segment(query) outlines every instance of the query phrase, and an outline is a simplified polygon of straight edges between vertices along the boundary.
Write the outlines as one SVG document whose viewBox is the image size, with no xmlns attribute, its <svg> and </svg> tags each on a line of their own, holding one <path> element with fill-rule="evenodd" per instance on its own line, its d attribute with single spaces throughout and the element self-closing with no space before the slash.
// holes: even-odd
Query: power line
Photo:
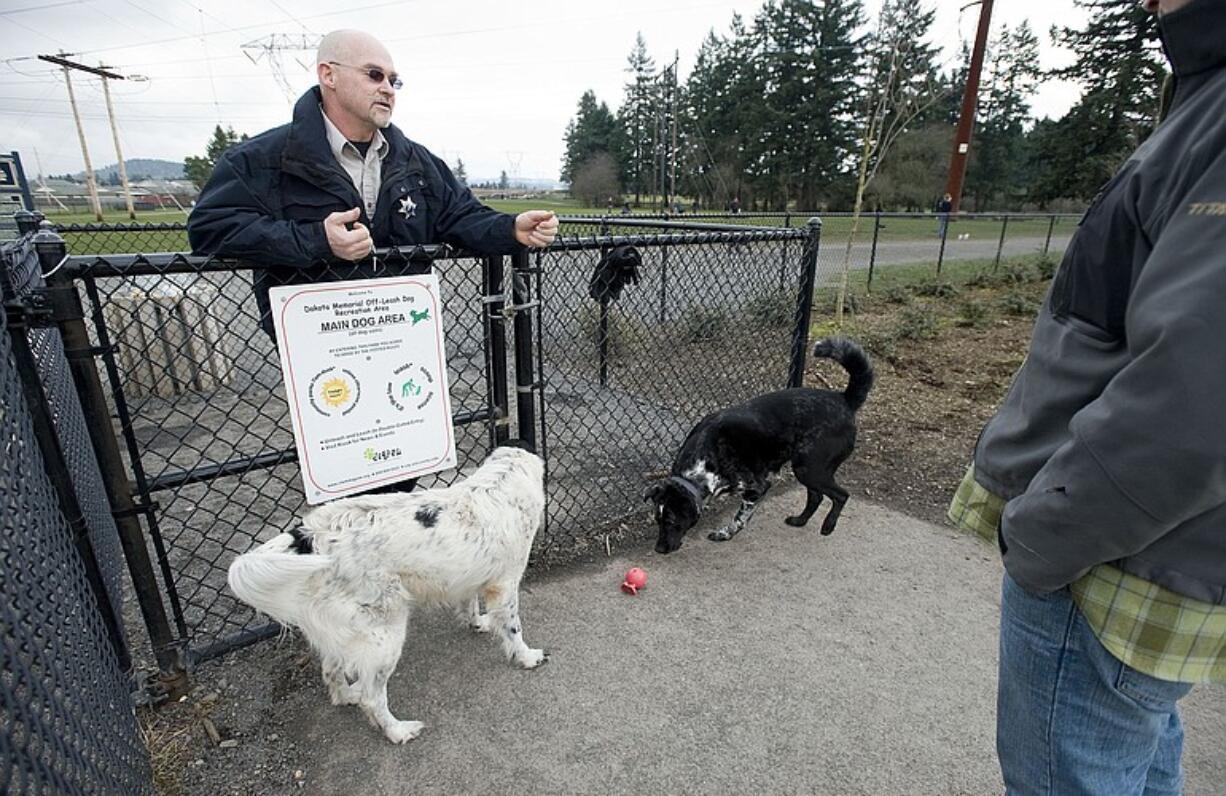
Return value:
<svg viewBox="0 0 1226 796">
<path fill-rule="evenodd" d="M 204 13 L 203 9 L 197 8 L 201 28 L 200 39 L 201 45 L 204 50 L 206 71 L 209 81 L 218 124 L 220 125 L 221 119 L 221 111 L 216 90 L 216 84 L 213 78 L 212 63 L 208 51 L 207 43 L 205 39 L 205 34 L 204 21 L 203 17 Z"/>
<path fill-rule="evenodd" d="M 174 29 L 190 33 L 187 29 L 182 27 L 177 23 L 169 20 L 144 7 L 139 5 L 132 0 L 125 0 L 126 3 L 144 14 L 153 18 Z"/>
<path fill-rule="evenodd" d="M 201 34 L 192 34 L 148 41 L 75 51 L 67 55 L 97 54 L 119 50 L 136 49 L 199 38 Z M 325 12 L 299 17 L 298 20 L 306 20 L 352 14 L 357 12 L 390 6 L 403 5 L 403 0 L 385 0 L 387 1 L 357 6 L 347 7 L 341 10 Z M 233 27 L 227 26 L 227 31 L 235 33 L 274 26 L 276 22 L 268 21 Z M 31 60 L 37 56 L 25 56 L 8 60 Z M 226 31 L 215 31 L 203 35 L 208 36 L 220 35 Z M 212 15 L 197 7 L 200 13 L 215 19 Z"/>
<path fill-rule="evenodd" d="M 307 33 L 313 35 L 318 35 L 317 33 L 309 28 L 298 19 L 291 14 L 276 0 L 270 0 L 273 6 L 275 7 L 291 21 L 296 23 Z"/>
<path fill-rule="evenodd" d="M 65 0 L 62 2 L 57 2 L 39 6 L 30 6 L 2 11 L 0 11 L 0 16 L 7 16 L 34 11 L 40 11 L 68 5 L 77 5 L 86 1 L 84 0 Z"/>
<path fill-rule="evenodd" d="M 54 43 L 63 46 L 60 41 L 29 26 L 16 20 L 11 19 L 7 20 L 8 24 L 14 25 Z M 11 60 L 18 60 L 16 59 L 8 59 Z"/>
</svg>

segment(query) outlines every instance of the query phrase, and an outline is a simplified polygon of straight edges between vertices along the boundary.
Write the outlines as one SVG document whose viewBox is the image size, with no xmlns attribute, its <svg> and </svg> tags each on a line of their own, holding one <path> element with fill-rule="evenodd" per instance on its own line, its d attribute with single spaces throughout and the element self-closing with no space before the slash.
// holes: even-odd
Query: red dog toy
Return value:
<svg viewBox="0 0 1226 796">
<path fill-rule="evenodd" d="M 621 589 L 625 592 L 632 595 L 636 595 L 640 589 L 644 588 L 647 580 L 647 574 L 643 569 L 636 567 L 630 569 L 626 574 Z"/>
</svg>

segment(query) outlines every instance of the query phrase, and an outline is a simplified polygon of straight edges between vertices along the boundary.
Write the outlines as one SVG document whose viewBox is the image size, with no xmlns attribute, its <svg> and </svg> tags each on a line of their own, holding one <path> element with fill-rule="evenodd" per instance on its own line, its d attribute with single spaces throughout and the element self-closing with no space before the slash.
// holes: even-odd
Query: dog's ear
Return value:
<svg viewBox="0 0 1226 796">
<path fill-rule="evenodd" d="M 665 485 L 663 481 L 656 481 L 648 486 L 644 494 L 644 501 L 660 502 L 665 492 Z"/>
</svg>

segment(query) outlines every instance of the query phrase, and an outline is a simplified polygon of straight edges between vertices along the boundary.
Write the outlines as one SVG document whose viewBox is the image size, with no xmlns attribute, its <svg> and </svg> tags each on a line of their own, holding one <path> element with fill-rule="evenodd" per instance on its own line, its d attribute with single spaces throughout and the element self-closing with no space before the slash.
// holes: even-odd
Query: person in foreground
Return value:
<svg viewBox="0 0 1226 796">
<path fill-rule="evenodd" d="M 1226 324 L 1226 84 L 1226 0 L 1150 0 L 1174 74 L 1174 90 L 1160 124 L 1093 201 L 1073 238 L 1037 319 L 1028 355 L 1000 409 L 981 434 L 972 464 L 949 509 L 952 521 L 999 540 L 1005 568 L 1001 602 L 997 749 L 1007 794 L 1176 794 L 1182 792 L 1182 728 L 1177 704 L 1196 683 L 1226 683 L 1226 368 L 1221 365 Z"/>
<path fill-rule="evenodd" d="M 267 295 L 269 286 L 385 275 L 369 260 L 373 248 L 447 242 L 481 254 L 510 254 L 524 246 L 547 247 L 557 235 L 558 219 L 551 211 L 528 211 L 513 217 L 482 205 L 439 158 L 406 136 L 390 121 L 402 83 L 387 49 L 369 33 L 342 29 L 325 35 L 317 53 L 317 84 L 296 101 L 292 121 L 230 148 L 220 157 L 189 218 L 188 237 L 194 253 L 249 259 L 269 268 L 255 271 L 254 288 L 264 330 L 273 335 Z"/>
</svg>

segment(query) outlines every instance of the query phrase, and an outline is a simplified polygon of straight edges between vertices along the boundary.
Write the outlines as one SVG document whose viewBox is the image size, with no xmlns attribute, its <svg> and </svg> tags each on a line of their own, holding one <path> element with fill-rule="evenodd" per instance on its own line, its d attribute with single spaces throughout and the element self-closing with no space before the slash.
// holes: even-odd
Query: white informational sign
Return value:
<svg viewBox="0 0 1226 796">
<path fill-rule="evenodd" d="M 456 456 L 447 378 L 439 285 L 435 274 L 276 287 L 269 292 L 281 363 L 307 501 L 316 504 L 402 480 L 455 467 Z"/>
</svg>

